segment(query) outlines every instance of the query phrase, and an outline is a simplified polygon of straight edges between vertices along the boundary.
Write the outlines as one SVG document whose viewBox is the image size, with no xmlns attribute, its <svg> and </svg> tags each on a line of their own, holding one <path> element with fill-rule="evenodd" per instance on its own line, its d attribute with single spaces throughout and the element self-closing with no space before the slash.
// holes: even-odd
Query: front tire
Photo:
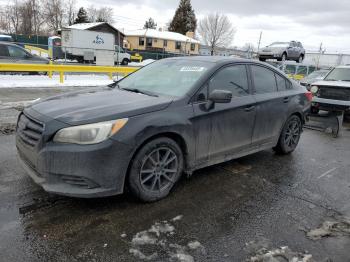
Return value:
<svg viewBox="0 0 350 262">
<path fill-rule="evenodd" d="M 265 62 L 267 60 L 264 58 L 259 57 L 259 61 Z"/>
<path fill-rule="evenodd" d="M 302 123 L 301 119 L 297 116 L 295 115 L 291 115 L 287 120 L 283 128 L 278 141 L 277 145 L 273 149 L 277 152 L 275 153 L 284 154 L 289 154 L 294 151 L 299 142 L 302 130 Z"/>
<path fill-rule="evenodd" d="M 159 200 L 167 196 L 180 177 L 183 171 L 183 154 L 181 149 L 175 141 L 169 138 L 163 137 L 152 140 L 144 145 L 137 153 L 131 164 L 128 179 L 130 189 L 133 195 L 145 202 L 151 202 Z"/>
<path fill-rule="evenodd" d="M 125 58 L 125 59 L 122 60 L 121 65 L 123 65 L 127 66 L 129 62 L 129 60 Z"/>
</svg>

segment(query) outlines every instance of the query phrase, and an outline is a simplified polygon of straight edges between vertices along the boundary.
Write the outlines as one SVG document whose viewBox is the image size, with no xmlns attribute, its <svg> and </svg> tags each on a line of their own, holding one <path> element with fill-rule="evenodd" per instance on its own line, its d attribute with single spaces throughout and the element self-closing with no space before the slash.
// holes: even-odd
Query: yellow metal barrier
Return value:
<svg viewBox="0 0 350 262">
<path fill-rule="evenodd" d="M 131 58 L 132 62 L 134 60 L 139 60 L 137 61 L 142 62 L 143 57 L 139 54 L 137 53 L 134 54 L 136 55 L 132 55 Z"/>
<path fill-rule="evenodd" d="M 33 46 L 28 45 L 24 45 L 24 48 L 31 51 L 33 50 L 39 52 L 39 56 L 41 56 L 42 53 L 44 53 L 48 55 L 49 55 L 49 51 L 48 50 Z"/>
<path fill-rule="evenodd" d="M 60 76 L 60 83 L 63 83 L 64 79 L 64 72 L 77 72 L 104 73 L 108 74 L 109 78 L 112 79 L 114 73 L 118 73 L 126 75 L 135 71 L 139 68 L 135 67 L 123 67 L 101 66 L 93 66 L 71 65 L 62 65 L 54 64 L 53 65 L 51 61 L 50 64 L 8 64 L 4 63 L 0 64 L 0 71 L 17 72 L 47 72 L 49 77 L 52 78 L 52 72 L 58 72 Z"/>
</svg>

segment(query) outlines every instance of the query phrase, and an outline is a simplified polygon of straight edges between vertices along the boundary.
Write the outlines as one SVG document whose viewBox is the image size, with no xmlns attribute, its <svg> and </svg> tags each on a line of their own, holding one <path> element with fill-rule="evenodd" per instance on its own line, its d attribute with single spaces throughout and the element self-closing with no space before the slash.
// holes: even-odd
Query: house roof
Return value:
<svg viewBox="0 0 350 262">
<path fill-rule="evenodd" d="M 180 33 L 165 31 L 160 31 L 153 29 L 144 29 L 140 30 L 136 30 L 124 32 L 126 36 L 134 36 L 145 37 L 161 39 L 178 41 L 183 42 L 187 42 L 199 44 L 200 43 L 199 41 L 181 34 Z"/>
<path fill-rule="evenodd" d="M 74 29 L 86 30 L 95 28 L 96 27 L 105 24 L 110 27 L 117 32 L 118 32 L 123 35 L 125 35 L 124 34 L 114 27 L 108 23 L 106 22 L 95 22 L 91 23 L 82 23 L 74 24 L 70 26 L 65 27 L 65 28 Z"/>
</svg>

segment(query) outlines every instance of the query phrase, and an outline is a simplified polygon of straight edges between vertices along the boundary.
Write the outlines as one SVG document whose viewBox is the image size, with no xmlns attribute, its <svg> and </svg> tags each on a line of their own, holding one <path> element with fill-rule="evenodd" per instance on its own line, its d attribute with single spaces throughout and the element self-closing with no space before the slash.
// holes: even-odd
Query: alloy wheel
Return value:
<svg viewBox="0 0 350 262">
<path fill-rule="evenodd" d="M 288 123 L 288 126 L 285 132 L 284 142 L 286 146 L 287 146 L 290 148 L 294 148 L 298 144 L 300 133 L 301 132 L 299 122 L 296 120 L 292 120 L 292 121 Z"/>
<path fill-rule="evenodd" d="M 175 177 L 179 167 L 179 163 L 178 158 L 174 151 L 167 147 L 161 147 L 154 150 L 149 154 L 147 155 L 142 164 L 139 177 L 140 177 L 141 186 L 146 190 L 154 192 L 158 191 L 162 191 L 166 189 L 170 186 L 175 183 Z"/>
</svg>

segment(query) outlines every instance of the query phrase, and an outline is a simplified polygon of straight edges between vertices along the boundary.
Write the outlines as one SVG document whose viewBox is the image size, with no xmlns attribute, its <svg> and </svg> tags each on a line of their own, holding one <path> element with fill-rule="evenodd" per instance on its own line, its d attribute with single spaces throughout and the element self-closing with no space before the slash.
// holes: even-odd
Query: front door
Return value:
<svg viewBox="0 0 350 262">
<path fill-rule="evenodd" d="M 197 104 L 194 110 L 197 115 L 206 116 L 206 121 L 202 121 L 207 125 L 202 125 L 203 130 L 199 130 L 202 134 L 197 135 L 203 139 L 197 142 L 199 150 L 205 150 L 206 146 L 208 150 L 207 158 L 211 163 L 215 162 L 219 162 L 229 158 L 238 151 L 246 149 L 250 147 L 253 133 L 256 110 L 255 107 L 255 100 L 251 94 L 246 65 L 242 64 L 240 65 L 231 65 L 220 69 L 209 81 L 205 88 L 208 95 L 215 90 L 224 90 L 232 92 L 233 97 L 230 103 L 216 103 L 212 108 L 206 109 L 205 102 Z M 203 155 L 203 152 L 199 152 L 199 155 Z"/>
</svg>

